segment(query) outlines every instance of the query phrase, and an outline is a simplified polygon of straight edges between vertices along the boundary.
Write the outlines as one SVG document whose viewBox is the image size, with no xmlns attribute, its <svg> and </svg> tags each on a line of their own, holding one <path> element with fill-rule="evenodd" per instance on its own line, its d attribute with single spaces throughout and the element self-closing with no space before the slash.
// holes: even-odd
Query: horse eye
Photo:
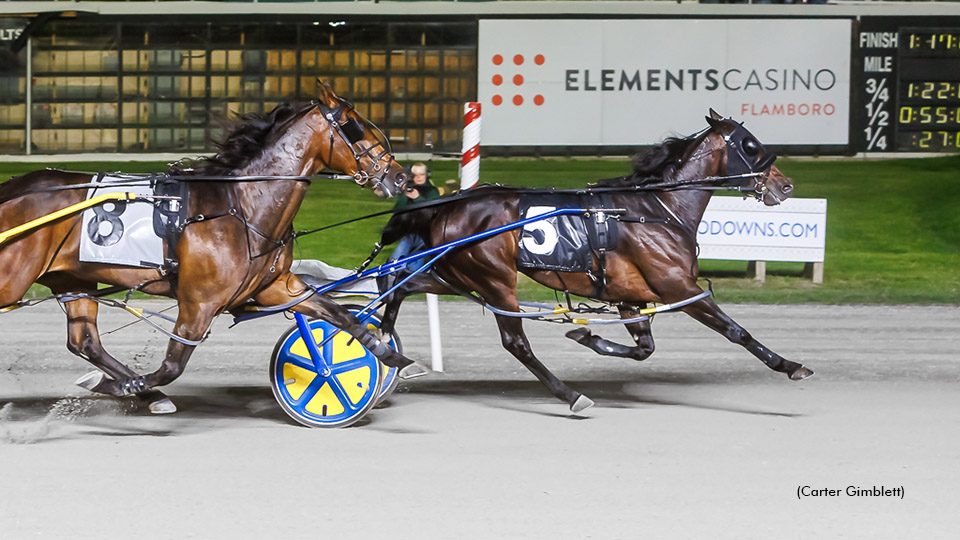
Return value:
<svg viewBox="0 0 960 540">
<path fill-rule="evenodd" d="M 758 154 L 760 150 L 760 144 L 756 140 L 751 138 L 748 138 L 743 141 L 742 146 L 745 153 L 749 155 L 754 156 Z"/>
</svg>

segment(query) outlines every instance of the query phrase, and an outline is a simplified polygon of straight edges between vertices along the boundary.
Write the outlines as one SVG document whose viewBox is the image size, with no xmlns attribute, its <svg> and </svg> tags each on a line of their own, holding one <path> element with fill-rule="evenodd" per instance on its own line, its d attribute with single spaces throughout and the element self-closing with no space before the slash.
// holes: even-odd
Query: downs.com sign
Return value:
<svg viewBox="0 0 960 540">
<path fill-rule="evenodd" d="M 707 127 L 703 117 L 710 108 L 743 122 L 763 143 L 789 145 L 848 145 L 850 46 L 851 24 L 849 20 L 777 20 L 480 20 L 477 89 L 484 113 L 482 136 L 483 145 L 647 145 L 676 134 L 687 135 Z"/>
<path fill-rule="evenodd" d="M 699 258 L 704 259 L 767 261 L 824 262 L 827 199 L 789 199 L 777 206 L 768 207 L 752 199 L 744 199 L 737 197 L 712 197 L 697 228 L 697 241 L 700 249 Z"/>
</svg>

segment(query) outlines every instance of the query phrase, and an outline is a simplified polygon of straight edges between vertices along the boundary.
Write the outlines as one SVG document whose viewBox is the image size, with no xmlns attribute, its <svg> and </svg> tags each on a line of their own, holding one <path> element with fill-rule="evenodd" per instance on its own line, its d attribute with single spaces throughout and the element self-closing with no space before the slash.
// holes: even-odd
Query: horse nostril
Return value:
<svg viewBox="0 0 960 540">
<path fill-rule="evenodd" d="M 783 193 L 788 194 L 792 192 L 793 188 L 793 184 L 787 183 L 782 188 Z"/>
</svg>

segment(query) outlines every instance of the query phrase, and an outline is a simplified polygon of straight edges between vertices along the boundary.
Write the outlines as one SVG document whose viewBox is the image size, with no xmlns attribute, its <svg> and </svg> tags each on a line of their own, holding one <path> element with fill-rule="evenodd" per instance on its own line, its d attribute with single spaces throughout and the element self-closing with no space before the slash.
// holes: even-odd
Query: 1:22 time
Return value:
<svg viewBox="0 0 960 540">
<path fill-rule="evenodd" d="M 945 82 L 921 81 L 919 82 L 909 82 L 907 85 L 906 98 L 910 99 L 931 100 L 960 100 L 960 82 Z"/>
</svg>

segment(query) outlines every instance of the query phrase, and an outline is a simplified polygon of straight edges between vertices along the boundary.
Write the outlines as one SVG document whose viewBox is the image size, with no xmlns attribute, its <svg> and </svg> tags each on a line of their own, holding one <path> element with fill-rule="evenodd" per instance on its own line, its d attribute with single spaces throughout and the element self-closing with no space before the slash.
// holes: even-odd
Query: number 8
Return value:
<svg viewBox="0 0 960 540">
<path fill-rule="evenodd" d="M 123 235 L 124 229 L 123 223 L 118 217 L 124 213 L 126 206 L 126 202 L 120 201 L 112 203 L 107 203 L 91 208 L 96 215 L 88 221 L 87 228 L 88 235 L 93 242 L 100 246 L 107 247 L 118 243 Z M 103 233 L 101 230 L 102 224 L 106 222 L 110 224 L 109 232 Z M 108 210 L 104 207 L 108 204 L 112 204 L 113 208 Z"/>
</svg>

